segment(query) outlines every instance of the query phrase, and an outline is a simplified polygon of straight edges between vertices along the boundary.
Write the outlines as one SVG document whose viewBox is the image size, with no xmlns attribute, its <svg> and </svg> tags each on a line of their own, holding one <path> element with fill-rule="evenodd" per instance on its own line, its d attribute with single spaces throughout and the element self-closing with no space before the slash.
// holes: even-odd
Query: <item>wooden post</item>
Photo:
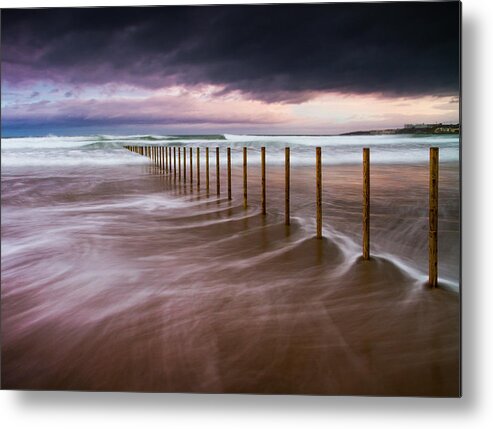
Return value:
<svg viewBox="0 0 493 429">
<path fill-rule="evenodd" d="M 196 154 L 197 174 L 197 191 L 201 190 L 200 189 L 200 149 L 198 146 L 196 150 Z"/>
<path fill-rule="evenodd" d="M 436 288 L 438 281 L 438 211 L 438 192 L 439 170 L 439 149 L 433 146 L 430 150 L 430 158 L 429 191 L 429 285 Z"/>
<path fill-rule="evenodd" d="M 176 168 L 176 147 L 173 147 L 173 169 L 174 179 L 176 182 L 176 177 L 177 173 Z"/>
<path fill-rule="evenodd" d="M 227 149 L 227 170 L 228 190 L 228 200 L 230 200 L 232 199 L 231 180 L 231 149 L 229 146 Z"/>
<path fill-rule="evenodd" d="M 285 225 L 290 225 L 290 148 L 286 146 L 285 151 Z"/>
<path fill-rule="evenodd" d="M 370 257 L 370 148 L 363 148 L 363 259 L 367 261 Z"/>
<path fill-rule="evenodd" d="M 167 145 L 165 148 L 165 170 L 167 174 L 169 171 L 169 148 Z"/>
<path fill-rule="evenodd" d="M 266 165 L 265 160 L 266 155 L 265 151 L 265 147 L 261 147 L 261 198 L 262 214 L 266 216 Z"/>
<path fill-rule="evenodd" d="M 217 196 L 221 195 L 220 194 L 220 164 L 219 151 L 219 147 L 216 147 L 216 180 Z"/>
<path fill-rule="evenodd" d="M 321 151 L 321 147 L 316 147 L 316 223 L 317 239 L 322 239 L 322 164 L 321 162 L 322 158 Z"/>
<path fill-rule="evenodd" d="M 193 185 L 193 151 L 192 147 L 190 147 L 189 152 L 190 173 L 190 188 L 192 191 Z"/>
<path fill-rule="evenodd" d="M 178 147 L 178 178 L 180 182 L 181 180 L 181 147 Z"/>
<path fill-rule="evenodd" d="M 187 151 L 185 147 L 183 149 L 183 178 L 185 184 L 186 182 L 186 155 Z"/>
<path fill-rule="evenodd" d="M 208 197 L 209 195 L 209 187 L 210 183 L 209 174 L 209 149 L 210 148 L 206 147 L 206 192 Z"/>
<path fill-rule="evenodd" d="M 243 202 L 244 208 L 247 208 L 247 148 L 243 146 Z"/>
</svg>

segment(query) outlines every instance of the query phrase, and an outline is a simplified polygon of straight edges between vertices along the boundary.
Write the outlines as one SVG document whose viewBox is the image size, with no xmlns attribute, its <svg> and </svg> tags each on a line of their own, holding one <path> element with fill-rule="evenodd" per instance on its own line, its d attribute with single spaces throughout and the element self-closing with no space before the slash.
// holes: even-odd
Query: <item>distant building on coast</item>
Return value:
<svg viewBox="0 0 493 429">
<path fill-rule="evenodd" d="M 460 129 L 460 124 L 445 124 L 441 123 L 429 124 L 422 123 L 420 124 L 405 124 L 403 129 L 405 132 L 418 133 L 423 133 L 446 134 L 452 134 L 459 133 Z"/>
<path fill-rule="evenodd" d="M 436 127 L 443 124 L 428 124 L 423 123 L 419 124 L 405 124 L 404 127 L 406 129 L 431 129 Z"/>
</svg>

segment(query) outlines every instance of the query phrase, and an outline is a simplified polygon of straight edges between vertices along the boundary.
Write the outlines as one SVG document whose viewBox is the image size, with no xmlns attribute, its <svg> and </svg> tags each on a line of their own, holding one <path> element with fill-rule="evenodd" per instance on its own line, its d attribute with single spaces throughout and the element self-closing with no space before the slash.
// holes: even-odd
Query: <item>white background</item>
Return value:
<svg viewBox="0 0 493 429">
<path fill-rule="evenodd" d="M 301 429 L 331 426 L 349 428 L 418 428 L 422 427 L 471 428 L 493 427 L 492 369 L 493 365 L 493 275 L 487 271 L 492 264 L 493 186 L 493 117 L 491 108 L 493 71 L 493 21 L 491 0 L 463 0 L 463 119 L 463 249 L 463 399 L 331 397 L 231 395 L 198 395 L 56 392 L 34 392 L 0 391 L 0 422 L 3 428 L 119 428 L 145 428 L 154 426 L 180 428 L 250 428 L 276 427 Z M 98 1 L 40 0 L 36 1 L 2 0 L 2 7 L 118 5 L 140 4 L 138 1 L 106 0 Z M 181 3 L 173 2 L 140 0 L 142 4 Z M 192 1 L 189 3 L 212 3 L 205 1 Z M 229 3 L 217 0 L 213 3 Z"/>
</svg>

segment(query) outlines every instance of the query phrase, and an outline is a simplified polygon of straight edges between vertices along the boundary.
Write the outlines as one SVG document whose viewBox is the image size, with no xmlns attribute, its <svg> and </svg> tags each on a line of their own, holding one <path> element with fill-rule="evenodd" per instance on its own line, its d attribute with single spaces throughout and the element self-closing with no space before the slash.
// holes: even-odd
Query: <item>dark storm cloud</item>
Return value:
<svg viewBox="0 0 493 429">
<path fill-rule="evenodd" d="M 58 9 L 26 10 L 2 10 L 3 79 L 16 83 L 47 78 L 57 81 L 79 84 L 106 83 L 125 83 L 152 88 L 178 83 L 189 85 L 209 83 L 225 86 L 225 91 L 239 90 L 253 97 L 271 101 L 285 101 L 305 97 L 315 91 L 335 91 L 355 93 L 379 92 L 388 95 L 457 95 L 459 86 L 459 2 L 424 2 L 418 3 L 336 4 L 316 5 L 238 6 Z"/>
</svg>

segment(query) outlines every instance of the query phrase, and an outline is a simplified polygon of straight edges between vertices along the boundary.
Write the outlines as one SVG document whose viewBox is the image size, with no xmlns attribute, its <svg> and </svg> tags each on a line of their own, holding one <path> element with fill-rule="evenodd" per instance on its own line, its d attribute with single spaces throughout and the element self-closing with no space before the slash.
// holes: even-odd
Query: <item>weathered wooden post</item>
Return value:
<svg viewBox="0 0 493 429">
<path fill-rule="evenodd" d="M 167 145 L 165 148 L 165 172 L 168 173 L 169 171 L 169 148 Z"/>
<path fill-rule="evenodd" d="M 438 192 L 439 170 L 439 149 L 436 147 L 431 147 L 430 150 L 429 195 L 429 285 L 436 288 L 438 281 L 438 202 Z"/>
<path fill-rule="evenodd" d="M 183 149 L 183 179 L 185 184 L 186 182 L 186 168 L 187 170 L 186 161 L 187 151 L 185 147 Z"/>
<path fill-rule="evenodd" d="M 189 152 L 190 174 L 190 188 L 192 191 L 193 187 L 193 151 L 192 147 L 190 147 Z"/>
<path fill-rule="evenodd" d="M 201 190 L 200 189 L 200 149 L 198 146 L 196 150 L 196 154 L 197 174 L 197 191 Z"/>
<path fill-rule="evenodd" d="M 316 147 L 316 229 L 316 233 L 317 239 L 322 239 L 322 164 L 321 147 Z"/>
<path fill-rule="evenodd" d="M 217 196 L 221 195 L 220 194 L 220 164 L 219 151 L 219 147 L 216 147 L 216 180 Z"/>
<path fill-rule="evenodd" d="M 244 208 L 247 208 L 247 148 L 243 146 L 243 202 Z"/>
<path fill-rule="evenodd" d="M 232 199 L 231 180 L 231 149 L 229 146 L 227 149 L 227 170 L 228 190 L 228 200 L 230 200 Z"/>
<path fill-rule="evenodd" d="M 178 180 L 181 181 L 181 147 L 178 147 Z"/>
<path fill-rule="evenodd" d="M 290 148 L 286 146 L 285 151 L 285 225 L 290 225 Z"/>
<path fill-rule="evenodd" d="M 206 193 L 208 197 L 209 195 L 210 180 L 209 173 L 209 149 L 210 148 L 206 147 Z"/>
<path fill-rule="evenodd" d="M 266 216 L 266 165 L 265 160 L 266 155 L 265 151 L 265 147 L 261 147 L 261 198 L 262 214 Z"/>
<path fill-rule="evenodd" d="M 370 257 L 370 148 L 363 148 L 363 259 L 367 261 Z"/>
<path fill-rule="evenodd" d="M 173 167 L 174 181 L 176 182 L 177 171 L 176 168 L 176 147 L 173 147 Z"/>
</svg>

